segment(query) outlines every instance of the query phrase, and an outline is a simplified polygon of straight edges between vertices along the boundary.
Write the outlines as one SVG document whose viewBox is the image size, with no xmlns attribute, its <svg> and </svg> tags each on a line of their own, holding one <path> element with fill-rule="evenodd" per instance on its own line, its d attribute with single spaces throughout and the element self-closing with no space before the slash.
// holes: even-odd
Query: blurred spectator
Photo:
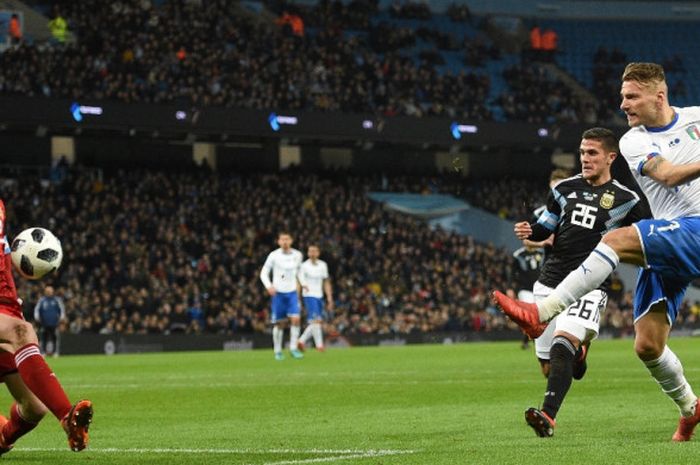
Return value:
<svg viewBox="0 0 700 465">
<path fill-rule="evenodd" d="M 459 4 L 451 3 L 447 10 L 447 14 L 453 22 L 471 22 L 471 12 L 466 4 Z"/>
<path fill-rule="evenodd" d="M 64 44 L 68 37 L 68 24 L 61 14 L 61 12 L 58 6 L 54 6 L 52 19 L 48 23 L 48 27 L 50 31 L 54 41 L 60 44 Z"/>
<path fill-rule="evenodd" d="M 539 26 L 537 24 L 531 28 L 529 35 L 529 54 L 532 60 L 539 60 L 541 56 L 542 46 L 542 32 Z"/>
<path fill-rule="evenodd" d="M 8 29 L 10 44 L 15 45 L 19 44 L 22 40 L 23 33 L 22 28 L 19 17 L 16 13 L 12 13 Z"/>
<path fill-rule="evenodd" d="M 557 32 L 549 28 L 542 32 L 541 39 L 541 56 L 542 60 L 549 62 L 554 62 L 556 53 L 558 50 L 558 37 Z"/>
<path fill-rule="evenodd" d="M 400 192 L 449 192 L 468 198 L 475 205 L 508 212 L 503 217 L 528 218 L 531 210 L 543 200 L 531 198 L 531 192 L 541 193 L 542 180 L 474 180 L 467 183 L 460 177 L 447 175 L 436 178 L 399 176 L 381 178 L 352 176 L 342 173 L 306 176 L 295 172 L 241 176 L 201 172 L 175 173 L 124 171 L 106 175 L 98 185 L 88 172 L 81 174 L 71 168 L 62 184 L 43 184 L 22 179 L 23 190 L 2 189 L 0 196 L 5 199 L 17 230 L 36 224 L 50 224 L 63 243 L 66 260 L 60 273 L 44 284 L 53 286 L 64 299 L 71 332 L 139 334 L 206 333 L 232 334 L 268 331 L 269 302 L 257 279 L 257 271 L 278 230 L 288 228 L 296 231 L 300 248 L 313 241 L 320 244 L 335 280 L 335 305 L 323 327 L 328 336 L 357 333 L 408 333 L 416 331 L 461 330 L 492 331 L 512 326 L 498 312 L 489 310 L 489 289 L 514 287 L 517 276 L 512 259 L 506 251 L 475 242 L 472 238 L 432 229 L 412 217 L 390 212 L 366 197 L 366 191 L 383 189 Z M 620 331 L 631 331 L 631 295 L 624 293 L 617 308 L 606 313 L 606 322 Z M 42 295 L 37 283 L 17 279 L 20 295 L 32 306 Z M 274 200 L 279 196 L 296 200 L 284 206 Z"/>
<path fill-rule="evenodd" d="M 290 34 L 300 37 L 304 37 L 304 23 L 302 19 L 299 15 L 285 10 L 281 16 L 276 20 L 276 24 L 282 27 L 282 29 Z"/>
</svg>

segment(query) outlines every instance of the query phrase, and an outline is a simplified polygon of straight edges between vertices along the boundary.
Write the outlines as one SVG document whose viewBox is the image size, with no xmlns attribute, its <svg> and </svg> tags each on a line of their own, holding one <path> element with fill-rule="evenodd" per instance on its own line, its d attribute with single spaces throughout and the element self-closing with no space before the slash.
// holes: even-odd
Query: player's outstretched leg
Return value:
<svg viewBox="0 0 700 465">
<path fill-rule="evenodd" d="M 581 380 L 584 376 L 587 370 L 587 363 L 586 361 L 589 349 L 590 342 L 586 342 L 581 344 L 580 348 L 577 352 L 576 357 L 573 363 L 573 370 L 572 374 L 573 378 L 577 380 Z"/>
<path fill-rule="evenodd" d="M 39 425 L 39 421 L 44 414 L 45 405 L 41 404 L 41 411 L 34 411 L 35 419 L 38 414 L 38 417 L 35 421 L 31 421 L 23 417 L 19 409 L 19 405 L 15 401 L 10 408 L 10 418 L 6 418 L 0 414 L 0 456 L 10 450 L 14 446 L 18 439 L 28 433 Z M 15 375 L 9 375 L 4 382 L 13 384 L 16 382 L 10 378 Z"/>
<path fill-rule="evenodd" d="M 525 417 L 527 423 L 535 432 L 540 437 L 552 437 L 554 433 L 555 420 L 551 419 L 547 414 L 538 409 L 533 407 L 526 410 Z"/>
<path fill-rule="evenodd" d="M 71 450 L 78 452 L 86 448 L 88 444 L 89 440 L 88 430 L 93 416 L 93 411 L 92 402 L 88 400 L 81 400 L 74 405 L 61 423 L 68 437 L 68 442 Z"/>
<path fill-rule="evenodd" d="M 510 298 L 499 291 L 493 291 L 492 296 L 493 300 L 500 309 L 513 321 L 519 326 L 526 335 L 533 339 L 537 338 L 543 333 L 547 326 L 547 322 L 541 322 L 539 316 L 536 304 L 524 302 Z"/>
</svg>

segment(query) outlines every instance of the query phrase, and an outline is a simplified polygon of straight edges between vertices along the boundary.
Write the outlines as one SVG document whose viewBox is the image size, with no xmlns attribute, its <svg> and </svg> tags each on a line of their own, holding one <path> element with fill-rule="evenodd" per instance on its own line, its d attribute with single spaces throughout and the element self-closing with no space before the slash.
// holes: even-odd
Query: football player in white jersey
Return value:
<svg viewBox="0 0 700 465">
<path fill-rule="evenodd" d="M 700 107 L 670 107 L 664 71 L 660 65 L 652 63 L 630 63 L 625 69 L 622 78 L 620 107 L 626 115 L 630 129 L 620 141 L 621 152 L 649 201 L 654 219 L 641 221 L 606 233 L 589 257 L 563 280 L 549 297 L 533 305 L 511 299 L 496 290 L 493 296 L 498 306 L 532 337 L 538 336 L 548 321 L 589 291 L 596 288 L 617 266 L 620 261 L 641 266 L 635 297 L 635 351 L 666 395 L 678 405 L 681 417 L 672 439 L 676 441 L 689 441 L 700 418 L 700 402 L 685 378 L 680 361 L 667 345 L 668 337 L 689 283 L 700 276 L 700 179 Z"/>
<path fill-rule="evenodd" d="M 268 293 L 272 297 L 271 310 L 271 317 L 274 353 L 276 360 L 283 360 L 284 356 L 282 351 L 284 328 L 283 324 L 289 319 L 290 327 L 290 353 L 293 358 L 303 358 L 303 354 L 298 349 L 298 339 L 300 332 L 300 316 L 298 286 L 298 274 L 303 258 L 302 252 L 291 247 L 293 239 L 290 233 L 281 231 L 278 235 L 278 241 L 279 248 L 269 253 L 260 273 L 260 278 Z M 272 280 L 270 280 L 270 272 L 272 272 Z"/>
<path fill-rule="evenodd" d="M 299 349 L 303 350 L 307 341 L 313 337 L 316 350 L 325 351 L 323 339 L 322 326 L 324 315 L 324 292 L 325 294 L 327 308 L 333 309 L 333 294 L 328 269 L 326 262 L 320 259 L 320 248 L 314 244 L 308 247 L 307 253 L 308 259 L 302 263 L 299 279 L 302 286 L 303 303 L 307 313 L 307 325 L 299 341 Z"/>
</svg>

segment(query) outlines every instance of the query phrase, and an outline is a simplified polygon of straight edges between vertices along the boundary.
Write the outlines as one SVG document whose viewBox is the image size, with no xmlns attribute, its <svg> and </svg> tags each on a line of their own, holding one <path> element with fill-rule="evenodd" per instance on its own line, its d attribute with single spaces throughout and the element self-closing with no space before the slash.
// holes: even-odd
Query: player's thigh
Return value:
<svg viewBox="0 0 700 465">
<path fill-rule="evenodd" d="M 287 295 L 285 301 L 286 315 L 297 324 L 299 323 L 300 315 L 300 309 L 299 300 L 298 296 L 296 292 L 292 292 Z"/>
<path fill-rule="evenodd" d="M 555 327 L 554 322 L 550 322 L 544 332 L 539 337 L 534 340 L 535 346 L 535 353 L 537 357 L 541 361 L 550 361 L 550 351 L 554 335 Z"/>
<path fill-rule="evenodd" d="M 298 317 L 299 313 L 298 298 L 297 300 L 296 292 L 283 293 L 279 292 L 272 297 L 271 314 L 271 322 L 275 324 L 294 315 Z M 297 312 L 293 312 L 295 308 Z"/>
<path fill-rule="evenodd" d="M 312 297 L 305 297 L 304 300 L 305 307 L 307 311 L 307 322 L 311 323 L 318 320 L 321 320 L 323 316 L 323 300 L 318 298 Z"/>
<path fill-rule="evenodd" d="M 565 333 L 572 342 L 590 342 L 598 336 L 599 332 L 599 324 L 601 315 L 605 310 L 608 298 L 605 292 L 596 289 L 586 294 L 580 299 L 562 312 L 553 322 L 555 325 L 555 334 L 560 333 Z"/>
<path fill-rule="evenodd" d="M 26 385 L 19 374 L 15 372 L 4 377 L 4 381 L 11 395 L 21 407 L 22 416 L 27 420 L 31 422 L 37 422 L 47 413 L 48 409 Z"/>
<path fill-rule="evenodd" d="M 634 320 L 635 324 L 650 312 L 665 314 L 669 327 L 673 324 L 680 310 L 688 285 L 687 281 L 672 279 L 655 270 L 646 268 L 639 271 L 634 299 Z M 663 301 L 664 305 L 660 305 Z"/>
<path fill-rule="evenodd" d="M 641 266 L 645 266 L 645 261 L 642 244 L 638 230 L 633 226 L 629 226 L 616 229 L 605 234 L 602 239 L 602 242 L 609 246 L 615 251 L 622 262 L 634 264 Z"/>
<path fill-rule="evenodd" d="M 653 270 L 659 273 L 666 279 L 689 282 L 700 276 L 700 217 L 685 217 L 669 220 L 656 219 L 642 220 L 635 223 L 643 249 L 646 264 Z"/>
<path fill-rule="evenodd" d="M 19 318 L 0 312 L 0 342 L 0 350 L 13 353 L 21 347 L 27 344 L 33 343 L 37 343 L 38 339 L 35 331 L 31 324 Z"/>
</svg>

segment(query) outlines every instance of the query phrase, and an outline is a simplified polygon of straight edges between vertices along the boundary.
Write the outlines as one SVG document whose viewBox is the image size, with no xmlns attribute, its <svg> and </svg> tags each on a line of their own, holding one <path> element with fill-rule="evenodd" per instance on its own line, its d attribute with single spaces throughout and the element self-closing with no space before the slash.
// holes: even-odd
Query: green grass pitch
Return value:
<svg viewBox="0 0 700 465">
<path fill-rule="evenodd" d="M 43 464 L 277 464 L 417 464 L 686 464 L 700 461 L 700 439 L 679 445 L 669 441 L 679 417 L 674 404 L 664 396 L 633 353 L 631 340 L 599 341 L 593 344 L 586 378 L 574 384 L 559 415 L 555 438 L 538 439 L 523 421 L 524 409 L 540 404 L 545 385 L 532 351 L 521 351 L 517 342 L 373 348 L 332 349 L 325 353 L 309 352 L 304 360 L 274 361 L 271 351 L 183 353 L 65 357 L 49 360 L 73 400 L 89 396 L 96 406 L 90 448 L 78 454 L 69 451 L 57 422 L 50 416 L 1 460 L 10 463 Z M 700 388 L 700 339 L 673 339 L 671 346 L 686 364 L 688 380 Z M 0 403 L 6 411 L 11 399 L 3 388 Z"/>
</svg>

